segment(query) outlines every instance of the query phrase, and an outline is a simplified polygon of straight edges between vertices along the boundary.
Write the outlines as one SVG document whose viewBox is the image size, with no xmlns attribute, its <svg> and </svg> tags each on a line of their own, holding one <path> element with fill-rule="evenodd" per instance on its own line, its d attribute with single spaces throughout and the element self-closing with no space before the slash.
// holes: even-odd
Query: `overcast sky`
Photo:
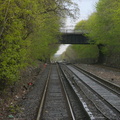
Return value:
<svg viewBox="0 0 120 120">
<path fill-rule="evenodd" d="M 89 15 L 91 15 L 95 10 L 96 3 L 100 0 L 71 0 L 74 2 L 77 4 L 78 4 L 80 11 L 80 15 L 78 19 L 77 19 L 73 22 L 71 19 L 67 18 L 66 26 L 75 26 L 75 24 L 82 20 L 84 20 L 88 19 Z M 56 54 L 57 55 L 61 54 L 66 50 L 69 45 L 61 45 L 59 48 L 59 49 Z"/>
<path fill-rule="evenodd" d="M 74 3 L 75 1 L 76 5 L 77 3 L 80 10 L 80 16 L 77 17 L 79 18 L 74 21 L 70 21 L 72 20 L 69 18 L 67 18 L 66 26 L 73 26 L 78 22 L 81 20 L 84 20 L 88 18 L 89 16 L 90 14 L 91 16 L 91 12 L 92 14 L 95 10 L 96 3 L 100 0 L 72 0 Z"/>
</svg>

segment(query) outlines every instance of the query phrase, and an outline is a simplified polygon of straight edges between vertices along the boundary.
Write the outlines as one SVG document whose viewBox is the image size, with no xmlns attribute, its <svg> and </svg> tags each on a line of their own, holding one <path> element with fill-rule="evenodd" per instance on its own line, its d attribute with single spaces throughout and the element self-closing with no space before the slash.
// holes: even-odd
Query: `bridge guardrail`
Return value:
<svg viewBox="0 0 120 120">
<path fill-rule="evenodd" d="M 83 30 L 79 30 L 71 29 L 67 29 L 61 28 L 60 31 L 62 33 L 70 33 L 83 34 L 87 34 L 88 32 L 89 31 Z"/>
</svg>

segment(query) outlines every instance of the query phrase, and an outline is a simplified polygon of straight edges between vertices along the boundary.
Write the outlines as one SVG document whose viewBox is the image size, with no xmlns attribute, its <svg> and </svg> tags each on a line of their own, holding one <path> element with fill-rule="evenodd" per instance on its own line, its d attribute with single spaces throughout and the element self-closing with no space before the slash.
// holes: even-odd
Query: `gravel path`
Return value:
<svg viewBox="0 0 120 120">
<path fill-rule="evenodd" d="M 93 65 L 81 64 L 77 64 L 77 65 L 86 70 L 96 75 L 97 75 L 97 76 L 109 81 L 114 83 L 120 86 L 120 69 L 117 69 L 103 66 L 99 65 Z"/>
</svg>

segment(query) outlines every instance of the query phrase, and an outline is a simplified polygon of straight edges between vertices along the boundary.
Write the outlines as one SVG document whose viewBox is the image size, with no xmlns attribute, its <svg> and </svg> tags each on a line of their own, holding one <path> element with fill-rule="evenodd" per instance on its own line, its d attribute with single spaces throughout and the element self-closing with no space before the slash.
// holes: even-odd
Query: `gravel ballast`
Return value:
<svg viewBox="0 0 120 120">
<path fill-rule="evenodd" d="M 21 112 L 17 114 L 16 113 L 15 120 L 35 120 L 36 115 L 38 110 L 37 110 L 40 103 L 40 102 L 42 95 L 42 94 L 46 80 L 47 80 L 47 77 L 49 70 L 50 67 L 49 64 L 42 74 L 39 74 L 37 77 L 37 79 L 33 87 L 26 95 L 27 96 L 24 96 L 23 100 L 19 103 L 20 105 L 20 109 L 21 107 L 22 112 Z"/>
<path fill-rule="evenodd" d="M 13 113 L 14 120 L 35 120 L 35 119 L 37 112 L 38 106 L 39 106 L 42 95 L 42 94 L 44 87 L 47 77 L 47 75 L 49 71 L 50 65 L 46 65 L 48 66 L 42 71 L 44 72 L 40 72 L 36 78 L 34 85 L 25 96 L 23 96 L 19 103 L 18 104 L 18 105 L 20 109 L 19 114 L 18 112 L 15 116 Z M 110 81 L 118 85 L 120 85 L 120 71 L 119 69 L 115 69 L 108 67 L 106 67 L 98 65 L 92 65 L 82 64 L 77 65 L 88 71 L 94 74 L 95 74 L 100 77 L 105 79 L 106 80 Z M 7 115 L 6 119 L 0 119 L 3 120 L 10 120 L 10 117 L 9 119 Z"/>
</svg>

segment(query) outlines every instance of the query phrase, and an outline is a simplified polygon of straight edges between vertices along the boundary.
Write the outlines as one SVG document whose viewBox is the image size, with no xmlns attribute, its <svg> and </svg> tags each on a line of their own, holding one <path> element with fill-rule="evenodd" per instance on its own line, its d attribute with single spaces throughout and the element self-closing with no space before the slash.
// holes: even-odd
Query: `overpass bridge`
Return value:
<svg viewBox="0 0 120 120">
<path fill-rule="evenodd" d="M 61 32 L 61 37 L 59 41 L 60 44 L 89 44 L 89 40 L 87 36 L 85 35 L 89 33 L 88 32 L 84 30 L 80 30 L 66 29 L 62 29 L 60 30 Z"/>
</svg>

